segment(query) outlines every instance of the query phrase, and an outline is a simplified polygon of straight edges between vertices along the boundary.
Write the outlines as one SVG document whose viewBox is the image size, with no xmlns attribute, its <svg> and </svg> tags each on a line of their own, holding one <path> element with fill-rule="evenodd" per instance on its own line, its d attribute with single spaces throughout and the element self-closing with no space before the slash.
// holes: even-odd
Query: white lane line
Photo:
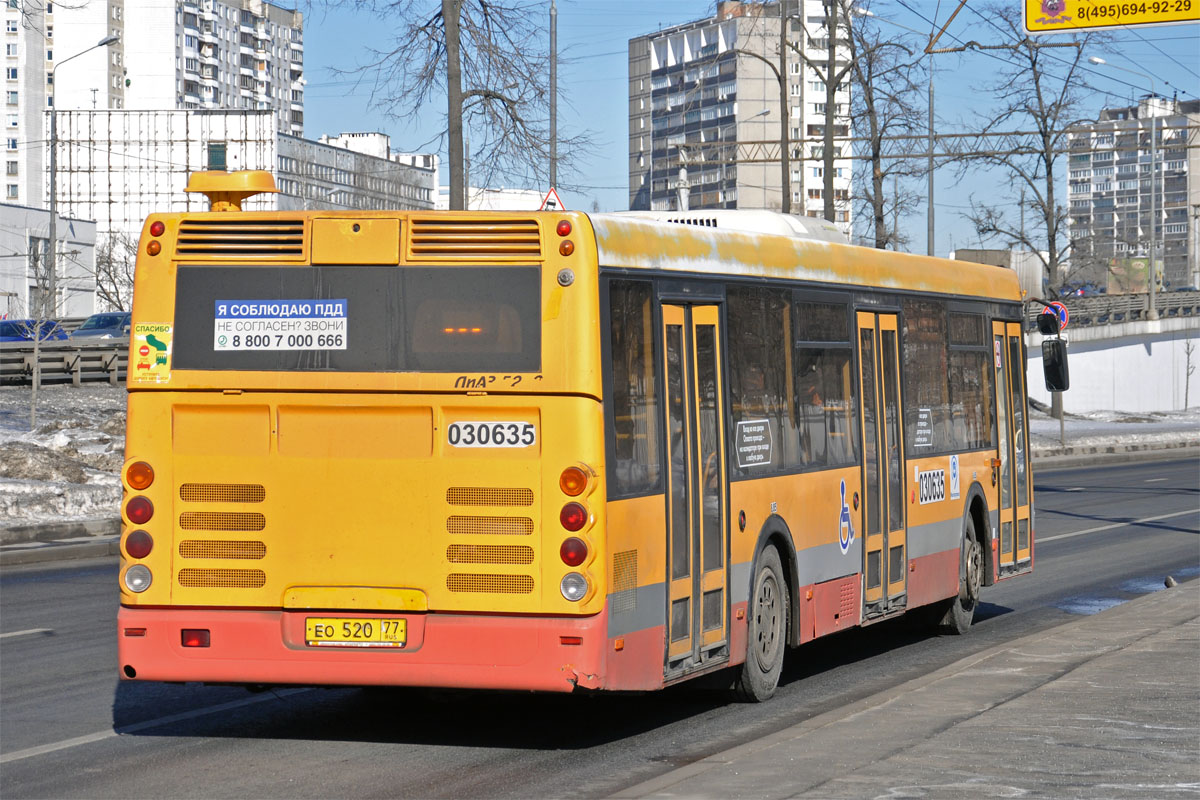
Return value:
<svg viewBox="0 0 1200 800">
<path fill-rule="evenodd" d="M 150 720 L 116 729 L 109 729 L 78 737 L 0 755 L 0 765 L 32 757 L 88 744 L 169 724 L 236 709 L 313 690 L 304 688 L 296 688 L 272 692 L 245 699 Z"/>
<path fill-rule="evenodd" d="M 1088 529 L 1047 537 L 1037 537 L 1036 542 L 1044 543 L 1122 527 L 1129 526 L 1187 515 L 1200 515 L 1200 510 L 1190 510 L 1154 516 L 1125 522 L 1120 522 Z"/>
<path fill-rule="evenodd" d="M 1064 490 L 1070 492 L 1078 492 L 1085 491 L 1085 487 L 1074 487 Z"/>
<path fill-rule="evenodd" d="M 53 633 L 53 629 L 41 628 L 36 629 L 31 629 L 0 634 L 0 639 L 19 636 L 38 634 L 48 634 Z"/>
<path fill-rule="evenodd" d="M 1164 482 L 1168 480 L 1168 479 L 1164 477 L 1159 477 L 1161 478 L 1145 479 L 1144 482 L 1149 483 L 1160 482 Z"/>
</svg>

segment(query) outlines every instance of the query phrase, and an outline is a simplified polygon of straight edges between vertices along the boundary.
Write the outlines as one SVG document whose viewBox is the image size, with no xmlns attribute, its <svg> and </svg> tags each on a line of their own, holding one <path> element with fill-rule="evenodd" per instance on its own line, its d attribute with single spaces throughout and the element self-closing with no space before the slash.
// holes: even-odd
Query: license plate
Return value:
<svg viewBox="0 0 1200 800">
<path fill-rule="evenodd" d="M 306 618 L 306 643 L 311 646 L 388 647 L 404 647 L 406 640 L 406 619 L 348 618 Z"/>
</svg>

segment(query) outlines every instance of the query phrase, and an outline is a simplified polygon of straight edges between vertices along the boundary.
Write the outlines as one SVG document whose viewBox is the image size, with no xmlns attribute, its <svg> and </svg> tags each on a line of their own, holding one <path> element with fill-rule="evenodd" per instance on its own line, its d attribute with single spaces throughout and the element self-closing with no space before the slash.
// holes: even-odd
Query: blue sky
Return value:
<svg viewBox="0 0 1200 800">
<path fill-rule="evenodd" d="M 558 0 L 559 84 L 559 130 L 589 129 L 598 147 L 580 167 L 582 189 L 559 192 L 567 208 L 590 210 L 596 202 L 602 211 L 627 209 L 627 45 L 630 38 L 683 22 L 711 16 L 715 3 L 702 0 Z M 389 118 L 370 102 L 370 79 L 355 83 L 354 76 L 341 74 L 368 62 L 370 48 L 390 48 L 396 25 L 387 18 L 339 10 L 330 14 L 312 8 L 305 15 L 306 137 L 376 129 L 391 135 L 393 148 L 429 152 L 442 125 L 444 103 L 432 105 L 419 124 L 412 127 Z M 1115 32 L 1111 47 L 1095 53 L 1114 65 L 1150 75 L 1159 94 L 1195 100 L 1200 94 L 1200 24 L 1132 28 Z M 994 77 L 999 61 L 979 52 L 937 56 L 935 87 L 937 125 L 949 129 L 987 111 L 989 99 L 979 87 Z M 970 194 L 1000 176 L 979 176 L 960 185 L 949 167 L 937 171 L 935 191 L 936 250 L 942 256 L 954 247 L 980 246 L 976 235 L 961 215 L 969 208 Z M 871 7 L 879 16 L 926 33 L 932 21 L 943 24 L 957 3 L 947 0 L 877 0 Z M 1093 82 L 1108 94 L 1095 97 L 1095 111 L 1104 105 L 1122 105 L 1152 89 L 1147 78 L 1109 66 L 1090 66 Z M 972 39 L 987 45 L 998 40 L 998 34 L 974 8 L 983 3 L 972 0 L 951 25 L 939 44 L 953 46 Z M 926 224 L 923 213 L 905 224 L 911 236 L 910 250 L 925 252 Z M 548 21 L 549 0 L 541 12 Z"/>
</svg>

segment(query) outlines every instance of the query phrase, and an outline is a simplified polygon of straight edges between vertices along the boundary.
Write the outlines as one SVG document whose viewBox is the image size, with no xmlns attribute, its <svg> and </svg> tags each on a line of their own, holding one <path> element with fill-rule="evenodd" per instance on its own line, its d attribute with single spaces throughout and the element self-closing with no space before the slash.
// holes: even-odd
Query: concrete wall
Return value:
<svg viewBox="0 0 1200 800">
<path fill-rule="evenodd" d="M 1156 321 L 1136 322 L 1067 330 L 1070 389 L 1063 394 L 1065 411 L 1078 413 L 1102 410 L 1145 412 L 1184 409 L 1188 344 L 1194 348 L 1190 362 L 1197 370 L 1190 378 L 1189 407 L 1200 404 L 1200 318 L 1183 317 Z M 1028 383 L 1030 397 L 1049 404 L 1051 396 L 1045 389 L 1041 356 L 1041 336 L 1033 332 L 1029 336 Z"/>
</svg>

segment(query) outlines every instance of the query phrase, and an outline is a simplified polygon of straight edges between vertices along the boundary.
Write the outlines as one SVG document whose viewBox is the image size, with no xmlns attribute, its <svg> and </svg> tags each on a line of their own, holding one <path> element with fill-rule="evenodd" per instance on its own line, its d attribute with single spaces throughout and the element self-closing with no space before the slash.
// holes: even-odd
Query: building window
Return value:
<svg viewBox="0 0 1200 800">
<path fill-rule="evenodd" d="M 18 140 L 12 136 L 7 139 L 7 150 L 14 151 L 18 149 Z"/>
<path fill-rule="evenodd" d="M 6 31 L 9 33 L 18 33 L 18 21 L 14 19 L 6 20 Z"/>
<path fill-rule="evenodd" d="M 18 105 L 18 91 L 7 91 L 7 105 Z"/>
<path fill-rule="evenodd" d="M 210 142 L 207 146 L 207 168 L 210 170 L 216 170 L 223 171 L 227 169 L 227 145 L 223 142 Z"/>
<path fill-rule="evenodd" d="M 7 117 L 7 126 L 11 128 L 16 128 L 19 124 L 18 115 L 14 114 L 8 114 Z"/>
<path fill-rule="evenodd" d="M 18 186 L 15 184 L 7 184 L 7 198 L 11 200 L 18 198 Z"/>
<path fill-rule="evenodd" d="M 18 161 L 12 160 L 8 160 L 6 166 L 6 174 L 12 176 L 16 176 L 18 173 Z"/>
<path fill-rule="evenodd" d="M 18 80 L 18 69 L 14 67 L 6 68 L 6 76 L 8 80 Z"/>
</svg>

